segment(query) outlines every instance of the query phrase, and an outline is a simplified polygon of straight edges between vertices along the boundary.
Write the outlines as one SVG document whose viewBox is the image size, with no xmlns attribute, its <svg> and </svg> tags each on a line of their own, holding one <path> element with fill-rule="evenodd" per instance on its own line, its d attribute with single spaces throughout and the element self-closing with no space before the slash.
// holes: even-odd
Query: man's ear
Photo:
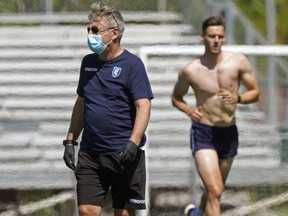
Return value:
<svg viewBox="0 0 288 216">
<path fill-rule="evenodd" d="M 113 40 L 117 39 L 120 35 L 119 29 L 115 28 L 114 30 L 113 28 L 113 33 L 112 40 Z"/>
<path fill-rule="evenodd" d="M 200 42 L 204 42 L 205 39 L 203 34 L 202 34 L 198 37 L 200 38 Z"/>
</svg>

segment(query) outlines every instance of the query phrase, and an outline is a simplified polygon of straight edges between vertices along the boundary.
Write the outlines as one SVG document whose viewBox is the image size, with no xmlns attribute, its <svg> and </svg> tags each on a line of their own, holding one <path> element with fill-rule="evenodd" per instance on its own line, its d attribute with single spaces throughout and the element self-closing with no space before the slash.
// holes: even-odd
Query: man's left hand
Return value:
<svg viewBox="0 0 288 216">
<path fill-rule="evenodd" d="M 130 139 L 126 145 L 126 149 L 124 151 L 120 153 L 120 163 L 124 165 L 128 163 L 133 163 L 136 157 L 139 150 L 139 146 L 132 141 Z"/>
<path fill-rule="evenodd" d="M 220 100 L 221 101 L 225 104 L 233 104 L 237 103 L 238 97 L 238 95 L 234 94 L 229 91 L 224 89 L 220 89 L 218 93 L 218 96 Z"/>
</svg>

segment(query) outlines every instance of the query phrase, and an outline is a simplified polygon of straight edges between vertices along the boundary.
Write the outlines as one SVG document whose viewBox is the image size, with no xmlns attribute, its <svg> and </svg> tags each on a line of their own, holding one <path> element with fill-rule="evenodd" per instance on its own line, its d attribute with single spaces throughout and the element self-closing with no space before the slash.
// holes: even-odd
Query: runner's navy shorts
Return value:
<svg viewBox="0 0 288 216">
<path fill-rule="evenodd" d="M 192 124 L 190 140 L 191 148 L 194 155 L 197 150 L 204 149 L 214 149 L 217 153 L 219 158 L 222 159 L 230 158 L 236 156 L 239 144 L 238 133 L 237 127 L 235 124 L 231 126 L 227 127 L 217 127 L 208 125 L 201 123 L 194 123 Z"/>
<path fill-rule="evenodd" d="M 146 209 L 145 198 L 146 171 L 145 169 L 145 151 L 140 150 L 134 162 L 128 165 L 120 165 L 119 158 L 121 152 L 109 155 L 95 155 L 90 152 L 80 149 L 78 153 L 78 161 L 75 170 L 75 174 L 77 182 L 77 197 L 78 205 L 94 205 L 103 207 L 104 205 L 106 196 L 109 190 L 111 190 L 113 208 L 118 209 Z"/>
</svg>

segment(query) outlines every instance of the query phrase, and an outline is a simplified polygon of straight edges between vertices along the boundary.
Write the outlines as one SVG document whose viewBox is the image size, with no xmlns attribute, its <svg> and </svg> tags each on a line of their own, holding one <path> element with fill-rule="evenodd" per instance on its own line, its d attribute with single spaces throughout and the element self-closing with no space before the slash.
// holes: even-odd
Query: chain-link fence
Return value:
<svg viewBox="0 0 288 216">
<path fill-rule="evenodd" d="M 0 13 L 36 13 L 43 12 L 41 13 L 65 12 L 80 12 L 87 11 L 92 3 L 96 0 L 84 0 L 86 1 L 78 0 L 17 0 L 0 0 Z M 104 0 L 101 2 L 111 5 L 115 6 L 118 10 L 141 11 L 155 11 L 159 10 L 176 11 L 178 10 L 178 4 L 182 1 L 174 0 L 121 0 Z"/>
</svg>

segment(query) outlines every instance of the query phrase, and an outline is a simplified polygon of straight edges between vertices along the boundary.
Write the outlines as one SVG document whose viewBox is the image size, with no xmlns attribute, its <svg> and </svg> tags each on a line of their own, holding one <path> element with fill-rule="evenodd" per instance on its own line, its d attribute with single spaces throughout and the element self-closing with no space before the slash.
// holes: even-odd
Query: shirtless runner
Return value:
<svg viewBox="0 0 288 216">
<path fill-rule="evenodd" d="M 243 54 L 231 52 L 221 51 L 222 44 L 225 40 L 225 23 L 223 18 L 219 16 L 214 16 L 205 20 L 202 25 L 202 32 L 200 39 L 205 47 L 205 51 L 204 55 L 185 66 L 180 72 L 172 94 L 172 104 L 181 111 L 188 115 L 192 121 L 191 136 L 191 147 L 195 161 L 196 167 L 205 187 L 205 191 L 202 195 L 200 206 L 196 208 L 191 205 L 187 206 L 185 213 L 188 216 L 202 215 L 213 216 L 221 216 L 220 201 L 221 195 L 234 158 L 237 154 L 238 144 L 238 133 L 235 118 L 235 112 L 237 107 L 237 103 L 246 104 L 257 102 L 260 94 L 258 83 L 250 65 L 247 59 Z M 191 108 L 183 99 L 191 86 L 195 94 L 197 107 Z M 240 82 L 247 89 L 240 93 L 239 90 Z"/>
</svg>

